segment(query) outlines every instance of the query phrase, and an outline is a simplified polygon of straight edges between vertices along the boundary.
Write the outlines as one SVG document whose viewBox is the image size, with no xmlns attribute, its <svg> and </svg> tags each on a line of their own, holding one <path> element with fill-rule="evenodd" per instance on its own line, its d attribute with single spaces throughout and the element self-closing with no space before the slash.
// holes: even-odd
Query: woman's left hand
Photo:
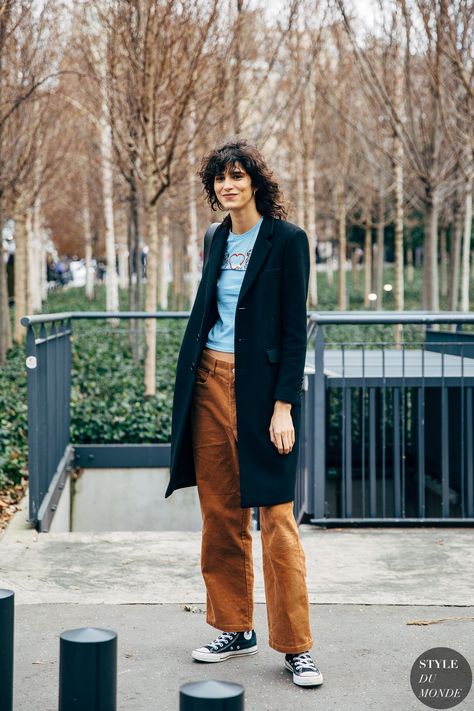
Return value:
<svg viewBox="0 0 474 711">
<path fill-rule="evenodd" d="M 270 433 L 270 438 L 272 442 L 277 448 L 280 454 L 287 454 L 292 451 L 293 446 L 295 442 L 295 435 L 293 423 L 291 415 L 291 403 L 288 403 L 276 400 L 274 410 L 269 429 Z"/>
</svg>

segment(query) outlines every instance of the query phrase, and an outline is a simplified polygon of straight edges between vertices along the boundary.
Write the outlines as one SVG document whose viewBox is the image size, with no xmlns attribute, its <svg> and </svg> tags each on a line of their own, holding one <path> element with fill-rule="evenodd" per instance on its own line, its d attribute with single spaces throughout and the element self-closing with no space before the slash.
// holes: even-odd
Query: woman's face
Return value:
<svg viewBox="0 0 474 711">
<path fill-rule="evenodd" d="M 227 165 L 225 169 L 225 173 L 217 174 L 214 179 L 214 190 L 217 198 L 224 210 L 239 210 L 246 207 L 253 202 L 255 203 L 255 198 L 252 186 L 251 177 L 245 170 L 238 160 L 232 165 Z"/>
</svg>

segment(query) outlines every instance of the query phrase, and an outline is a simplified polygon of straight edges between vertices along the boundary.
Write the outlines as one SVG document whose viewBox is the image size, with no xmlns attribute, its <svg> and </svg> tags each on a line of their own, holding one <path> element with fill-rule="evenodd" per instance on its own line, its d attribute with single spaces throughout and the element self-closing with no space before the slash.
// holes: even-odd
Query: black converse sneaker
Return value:
<svg viewBox="0 0 474 711">
<path fill-rule="evenodd" d="M 298 685 L 303 686 L 313 686 L 323 684 L 323 677 L 319 669 L 316 665 L 309 651 L 308 651 L 297 654 L 285 654 L 285 667 L 289 670 L 293 672 L 293 682 Z"/>
<path fill-rule="evenodd" d="M 254 630 L 238 632 L 222 632 L 216 639 L 206 646 L 200 647 L 192 651 L 192 657 L 197 660 L 207 662 L 219 662 L 235 656 L 249 655 L 254 654 L 258 651 L 256 634 Z"/>
</svg>

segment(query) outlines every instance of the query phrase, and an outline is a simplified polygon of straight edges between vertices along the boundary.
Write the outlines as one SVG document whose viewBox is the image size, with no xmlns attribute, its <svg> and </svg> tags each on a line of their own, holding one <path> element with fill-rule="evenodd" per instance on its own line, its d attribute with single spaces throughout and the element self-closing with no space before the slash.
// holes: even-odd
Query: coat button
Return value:
<svg viewBox="0 0 474 711">
<path fill-rule="evenodd" d="M 195 367 L 195 363 L 193 362 L 190 367 L 190 370 L 193 371 L 194 371 Z"/>
</svg>

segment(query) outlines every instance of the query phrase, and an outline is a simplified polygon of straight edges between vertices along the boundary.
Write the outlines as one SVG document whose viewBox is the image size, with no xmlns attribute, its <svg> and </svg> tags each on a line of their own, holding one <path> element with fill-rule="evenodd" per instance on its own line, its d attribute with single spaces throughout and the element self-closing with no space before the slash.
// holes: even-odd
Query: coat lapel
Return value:
<svg viewBox="0 0 474 711">
<path fill-rule="evenodd" d="M 262 267 L 272 245 L 271 240 L 274 218 L 265 216 L 259 230 L 246 271 L 241 287 L 238 300 L 238 305 L 249 289 Z M 227 224 L 222 223 L 215 232 L 209 257 L 204 310 L 206 315 L 210 302 L 215 291 L 225 250 L 229 229 Z"/>
<path fill-rule="evenodd" d="M 237 307 L 245 295 L 261 269 L 268 254 L 272 246 L 271 237 L 273 230 L 273 224 L 274 218 L 268 217 L 264 217 L 263 221 L 260 227 L 241 287 L 237 304 Z"/>
</svg>

